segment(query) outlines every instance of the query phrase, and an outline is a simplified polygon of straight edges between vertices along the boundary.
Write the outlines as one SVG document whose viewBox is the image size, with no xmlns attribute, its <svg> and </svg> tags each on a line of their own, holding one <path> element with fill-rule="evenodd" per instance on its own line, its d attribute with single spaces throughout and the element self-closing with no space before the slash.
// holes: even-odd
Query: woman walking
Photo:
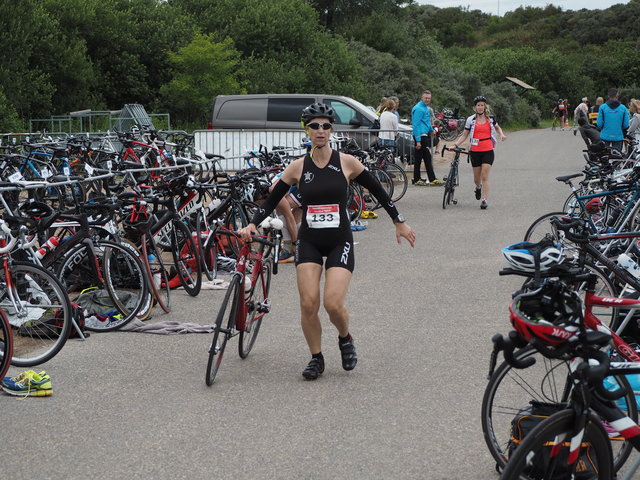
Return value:
<svg viewBox="0 0 640 480">
<path fill-rule="evenodd" d="M 349 314 L 345 305 L 345 299 L 354 268 L 354 243 L 347 210 L 348 184 L 353 180 L 368 189 L 380 202 L 393 220 L 397 242 L 404 238 L 414 247 L 415 233 L 406 223 L 380 184 L 355 157 L 333 150 L 329 145 L 335 113 L 332 108 L 324 104 L 313 104 L 303 109 L 302 122 L 313 147 L 307 155 L 292 162 L 284 171 L 280 180 L 264 203 L 256 212 L 249 225 L 239 232 L 246 241 L 256 232 L 256 227 L 275 207 L 293 185 L 298 185 L 302 206 L 302 222 L 299 230 L 295 256 L 297 282 L 300 301 L 302 329 L 312 357 L 302 374 L 306 380 L 315 380 L 323 373 L 325 368 L 321 345 L 322 326 L 319 318 L 321 277 L 324 264 L 325 278 L 323 304 L 331 321 L 338 331 L 338 343 L 344 370 L 352 370 L 356 366 L 357 358 L 354 342 L 349 329 Z"/>
<path fill-rule="evenodd" d="M 491 113 L 485 96 L 477 96 L 473 99 L 475 114 L 467 118 L 463 134 L 455 144 L 456 148 L 470 138 L 470 158 L 473 169 L 475 188 L 475 200 L 481 200 L 480 209 L 488 208 L 489 189 L 489 174 L 494 161 L 494 149 L 497 142 L 497 135 L 503 141 L 507 138 Z"/>
</svg>

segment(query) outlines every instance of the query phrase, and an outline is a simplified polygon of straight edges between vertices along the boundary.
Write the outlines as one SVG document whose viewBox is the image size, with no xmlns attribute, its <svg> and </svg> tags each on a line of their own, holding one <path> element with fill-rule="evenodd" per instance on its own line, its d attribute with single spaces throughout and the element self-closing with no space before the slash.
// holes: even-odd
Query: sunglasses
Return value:
<svg viewBox="0 0 640 480">
<path fill-rule="evenodd" d="M 312 122 L 314 123 L 309 123 L 307 126 L 313 130 L 317 130 L 321 128 L 324 130 L 328 130 L 332 128 L 332 124 L 328 122 L 322 123 L 316 122 Z"/>
</svg>

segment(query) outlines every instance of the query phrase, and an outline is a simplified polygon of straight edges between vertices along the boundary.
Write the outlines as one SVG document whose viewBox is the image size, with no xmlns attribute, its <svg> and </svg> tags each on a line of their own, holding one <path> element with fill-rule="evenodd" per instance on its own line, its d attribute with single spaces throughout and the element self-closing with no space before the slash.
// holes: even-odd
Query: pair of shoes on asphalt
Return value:
<svg viewBox="0 0 640 480">
<path fill-rule="evenodd" d="M 357 221 L 352 222 L 350 227 L 352 231 L 362 231 L 366 229 L 366 225 L 365 225 L 360 222 L 356 220 Z"/>
<path fill-rule="evenodd" d="M 295 258 L 293 257 L 295 257 L 293 253 L 287 250 L 281 250 L 279 256 L 278 263 L 289 263 L 294 262 Z"/>
<path fill-rule="evenodd" d="M 418 179 L 420 180 L 412 180 L 413 185 L 420 186 L 443 186 L 445 183 L 438 179 L 434 179 L 433 181 L 429 182 L 423 179 Z"/>
<path fill-rule="evenodd" d="M 32 370 L 28 370 L 13 377 L 4 377 L 1 382 L 2 390 L 9 395 L 25 397 L 28 396 L 49 396 L 53 394 L 50 376 L 45 371 L 37 372 Z"/>
<path fill-rule="evenodd" d="M 349 371 L 354 369 L 357 363 L 357 356 L 354 344 L 353 339 L 350 335 L 349 340 L 345 342 L 339 341 L 339 346 L 341 353 L 342 365 L 344 370 Z M 307 380 L 316 380 L 324 371 L 324 360 L 321 358 L 317 358 L 313 357 L 305 369 L 302 373 L 303 377 Z"/>
<path fill-rule="evenodd" d="M 363 210 L 360 216 L 360 218 L 365 219 L 374 219 L 378 218 L 379 215 L 376 213 L 372 211 Z"/>
</svg>

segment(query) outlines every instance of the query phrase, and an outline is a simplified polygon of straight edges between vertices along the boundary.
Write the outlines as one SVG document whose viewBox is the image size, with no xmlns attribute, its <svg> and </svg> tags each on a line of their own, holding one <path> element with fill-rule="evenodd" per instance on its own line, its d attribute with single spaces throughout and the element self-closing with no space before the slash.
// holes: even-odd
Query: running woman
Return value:
<svg viewBox="0 0 640 480">
<path fill-rule="evenodd" d="M 325 278 L 323 304 L 331 321 L 338 331 L 338 342 L 344 370 L 352 370 L 356 366 L 357 358 L 354 342 L 349 329 L 349 314 L 345 305 L 345 299 L 354 268 L 354 246 L 349 216 L 347 212 L 348 184 L 352 179 L 369 190 L 381 203 L 394 222 L 397 243 L 404 237 L 413 248 L 416 236 L 379 183 L 355 157 L 333 150 L 329 145 L 335 113 L 331 107 L 317 102 L 305 108 L 302 114 L 302 124 L 312 144 L 310 153 L 292 162 L 285 170 L 269 196 L 256 212 L 249 225 L 239 231 L 243 238 L 248 240 L 256 231 L 256 226 L 270 213 L 293 185 L 298 185 L 303 212 L 295 253 L 296 276 L 300 301 L 302 329 L 312 357 L 302 374 L 306 380 L 315 380 L 322 374 L 325 368 L 321 345 L 322 328 L 319 317 L 320 301 L 320 287 L 323 265 L 325 269 Z"/>
<path fill-rule="evenodd" d="M 494 149 L 497 142 L 497 134 L 503 142 L 507 138 L 491 113 L 485 96 L 477 96 L 473 99 L 475 114 L 467 118 L 463 134 L 454 145 L 457 147 L 469 138 L 471 139 L 470 158 L 473 169 L 475 188 L 475 200 L 481 200 L 480 208 L 485 210 L 488 206 L 489 188 L 489 174 L 494 161 Z"/>
</svg>

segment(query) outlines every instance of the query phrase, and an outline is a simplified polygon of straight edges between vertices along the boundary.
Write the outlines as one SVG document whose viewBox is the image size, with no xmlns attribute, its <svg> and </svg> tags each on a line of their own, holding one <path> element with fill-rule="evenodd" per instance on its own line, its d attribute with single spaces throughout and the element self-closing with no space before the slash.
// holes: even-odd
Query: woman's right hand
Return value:
<svg viewBox="0 0 640 480">
<path fill-rule="evenodd" d="M 257 234 L 256 226 L 252 223 L 249 223 L 247 226 L 238 230 L 238 233 L 242 239 L 246 241 L 250 241 L 252 236 L 253 235 Z"/>
</svg>

